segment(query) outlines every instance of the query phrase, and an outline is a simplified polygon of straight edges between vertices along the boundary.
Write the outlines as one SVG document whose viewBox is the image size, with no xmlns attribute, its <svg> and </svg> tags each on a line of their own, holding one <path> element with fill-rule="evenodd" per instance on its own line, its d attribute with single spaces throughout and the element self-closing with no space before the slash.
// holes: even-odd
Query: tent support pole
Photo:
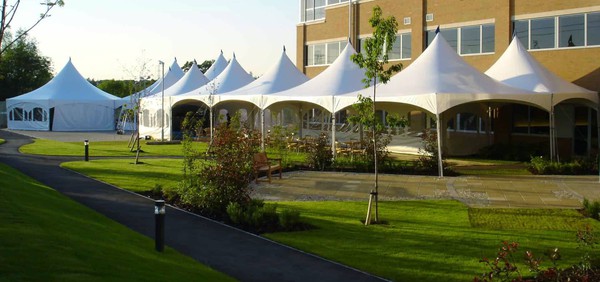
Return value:
<svg viewBox="0 0 600 282">
<path fill-rule="evenodd" d="M 265 152 L 265 124 L 264 113 L 264 109 L 261 108 L 260 110 L 261 128 L 261 151 Z"/>
<path fill-rule="evenodd" d="M 300 121 L 300 125 L 298 135 L 299 138 L 302 138 L 303 129 L 304 125 L 304 120 L 303 116 L 302 105 L 300 105 L 299 109 Z"/>
<path fill-rule="evenodd" d="M 335 96 L 332 95 L 332 100 L 331 121 L 332 119 L 331 126 L 331 146 L 333 159 L 337 158 L 336 157 L 337 152 L 336 151 L 336 146 L 335 141 L 336 143 L 336 123 L 335 110 L 333 109 L 335 104 Z"/>
<path fill-rule="evenodd" d="M 596 112 L 597 132 L 598 136 L 597 143 L 598 147 L 597 155 L 599 171 L 599 177 L 598 182 L 600 183 L 600 91 L 598 94 L 599 102 L 599 104 L 596 105 Z"/>
<path fill-rule="evenodd" d="M 555 146 L 554 141 L 555 143 L 554 130 L 554 112 L 553 97 L 553 93 L 551 93 L 550 100 L 550 105 L 549 122 L 550 130 L 549 134 L 550 140 L 550 161 L 554 163 L 555 157 Z"/>
<path fill-rule="evenodd" d="M 437 138 L 438 158 L 438 164 L 439 176 L 440 178 L 444 177 L 443 172 L 442 151 L 442 146 L 441 141 L 442 143 L 442 132 L 441 125 L 442 121 L 439 113 L 436 113 L 436 117 L 437 121 L 436 124 L 437 134 Z"/>
</svg>

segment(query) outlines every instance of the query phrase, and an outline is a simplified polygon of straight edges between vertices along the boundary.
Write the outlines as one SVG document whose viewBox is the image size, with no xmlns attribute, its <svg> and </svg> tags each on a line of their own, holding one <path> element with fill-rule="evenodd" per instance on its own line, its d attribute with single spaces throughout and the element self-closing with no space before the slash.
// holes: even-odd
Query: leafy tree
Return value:
<svg viewBox="0 0 600 282">
<path fill-rule="evenodd" d="M 2 0 L 2 5 L 0 13 L 0 60 L 4 55 L 4 54 L 9 48 L 23 37 L 25 36 L 44 19 L 50 16 L 50 11 L 57 6 L 64 6 L 64 0 L 49 0 L 41 1 L 40 5 L 44 6 L 44 10 L 36 22 L 18 34 L 14 39 L 8 40 L 4 40 L 5 35 L 7 35 L 11 24 L 17 14 L 21 0 L 16 0 L 10 4 L 8 0 Z"/>
<path fill-rule="evenodd" d="M 206 73 L 206 72 L 212 65 L 215 61 L 216 60 L 205 60 L 204 62 L 198 65 L 198 68 L 203 72 L 201 73 Z M 189 70 L 193 63 L 192 61 L 186 61 L 182 67 L 182 69 L 185 73 L 186 72 Z"/>
<path fill-rule="evenodd" d="M 391 50 L 396 37 L 398 26 L 396 19 L 392 16 L 385 18 L 382 17 L 382 9 L 378 6 L 373 7 L 373 14 L 369 21 L 373 29 L 373 36 L 365 39 L 364 45 L 365 53 L 359 53 L 352 55 L 351 60 L 361 68 L 365 69 L 365 77 L 363 80 L 365 87 L 373 86 L 372 113 L 363 115 L 360 120 L 363 124 L 372 127 L 373 157 L 375 180 L 373 195 L 375 199 L 375 222 L 378 222 L 378 184 L 377 135 L 377 129 L 375 117 L 376 107 L 376 87 L 378 82 L 387 83 L 393 74 L 401 70 L 402 64 L 393 65 L 384 71 L 384 67 L 388 62 L 388 54 Z M 370 219 L 366 219 L 368 224 Z M 368 100 L 362 100 L 363 103 Z"/>
<path fill-rule="evenodd" d="M 227 206 L 234 202 L 242 206 L 249 205 L 251 189 L 250 184 L 253 178 L 253 156 L 259 149 L 260 137 L 258 132 L 248 131 L 239 127 L 239 117 L 234 117 L 230 126 L 224 123 L 215 130 L 214 145 L 212 149 L 212 160 L 202 163 L 203 156 L 191 148 L 191 140 L 189 133 L 197 129 L 200 123 L 197 119 L 195 122 L 193 114 L 188 114 L 184 123 L 184 134 L 188 135 L 184 137 L 184 178 L 177 192 L 177 197 L 181 204 L 192 210 L 197 211 L 206 216 L 218 219 L 227 218 Z"/>
<path fill-rule="evenodd" d="M 126 97 L 132 93 L 133 85 L 134 82 L 130 80 L 116 80 L 112 79 L 110 80 L 103 80 L 98 82 L 97 85 L 98 88 L 106 92 L 119 97 Z"/>
<path fill-rule="evenodd" d="M 0 63 L 0 89 L 3 89 L 0 93 L 0 100 L 4 100 L 16 96 L 35 90 L 49 81 L 53 77 L 50 60 L 40 54 L 35 41 L 30 39 L 26 36 L 21 36 L 4 52 L 4 56 Z M 10 34 L 6 34 L 5 41 L 12 41 Z"/>
</svg>

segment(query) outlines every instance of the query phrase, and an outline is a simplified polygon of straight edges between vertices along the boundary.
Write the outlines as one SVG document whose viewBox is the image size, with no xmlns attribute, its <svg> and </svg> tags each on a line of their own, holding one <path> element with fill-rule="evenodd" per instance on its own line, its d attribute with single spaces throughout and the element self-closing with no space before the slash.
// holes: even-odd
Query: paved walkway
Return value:
<svg viewBox="0 0 600 282">
<path fill-rule="evenodd" d="M 600 200 L 600 184 L 597 176 L 480 176 L 448 177 L 440 178 L 431 176 L 395 175 L 384 175 L 379 175 L 379 187 L 380 199 L 385 200 L 428 199 L 455 199 L 473 207 L 576 208 L 580 208 L 584 197 L 593 200 Z M 368 200 L 369 192 L 374 186 L 374 174 L 303 171 L 283 173 L 283 180 L 274 179 L 271 184 L 262 181 L 259 185 L 254 185 L 254 197 L 272 200 L 310 201 L 315 200 Z"/>
<path fill-rule="evenodd" d="M 273 242 L 189 213 L 168 207 L 166 219 L 166 245 L 171 247 L 217 270 L 243 281 L 381 281 L 381 279 L 370 275 Z M 50 157 L 21 155 L 17 150 L 19 146 L 31 142 L 31 138 L 4 130 L 0 130 L 0 137 L 8 142 L 0 146 L 0 161 L 20 170 L 27 175 L 110 218 L 140 233 L 152 238 L 154 234 L 154 202 L 146 198 L 91 179 L 59 167 L 60 162 L 74 159 L 63 157 Z"/>
</svg>

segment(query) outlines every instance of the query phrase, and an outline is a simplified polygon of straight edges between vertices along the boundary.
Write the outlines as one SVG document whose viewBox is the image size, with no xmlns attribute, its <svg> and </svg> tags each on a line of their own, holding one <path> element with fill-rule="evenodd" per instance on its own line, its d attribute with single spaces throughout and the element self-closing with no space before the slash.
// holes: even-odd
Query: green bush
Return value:
<svg viewBox="0 0 600 282">
<path fill-rule="evenodd" d="M 285 231 L 292 231 L 297 229 L 298 227 L 303 225 L 300 218 L 300 214 L 298 211 L 292 210 L 283 210 L 279 215 L 279 221 L 281 228 Z"/>
<path fill-rule="evenodd" d="M 321 133 L 314 143 L 309 144 L 307 158 L 306 160 L 310 168 L 322 171 L 331 167 L 333 162 L 333 156 L 330 145 L 328 145 L 328 138 L 325 133 Z"/>
<path fill-rule="evenodd" d="M 591 202 L 588 199 L 584 198 L 583 203 L 583 211 L 586 216 L 593 218 L 597 220 L 600 220 L 600 202 L 597 201 Z"/>
<path fill-rule="evenodd" d="M 290 231 L 307 229 L 306 227 L 301 221 L 299 211 L 285 210 L 280 213 L 282 214 L 277 214 L 277 204 L 266 204 L 261 200 L 254 199 L 246 205 L 242 205 L 239 203 L 230 202 L 226 209 L 230 223 L 239 228 L 256 233 L 261 233 L 281 231 Z"/>
<path fill-rule="evenodd" d="M 569 162 L 553 162 L 540 156 L 535 156 L 531 158 L 528 168 L 529 171 L 534 174 L 547 175 L 570 175 L 593 174 L 597 173 L 597 166 L 595 158 L 575 159 Z"/>
</svg>

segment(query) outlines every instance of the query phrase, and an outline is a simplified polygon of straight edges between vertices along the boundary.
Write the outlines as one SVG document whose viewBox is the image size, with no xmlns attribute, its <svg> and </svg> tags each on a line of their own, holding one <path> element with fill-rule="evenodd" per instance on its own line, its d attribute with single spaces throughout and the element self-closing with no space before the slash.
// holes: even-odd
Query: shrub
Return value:
<svg viewBox="0 0 600 282">
<path fill-rule="evenodd" d="M 591 256 L 591 249 L 598 243 L 597 236 L 589 224 L 577 231 L 576 237 L 580 248 L 583 252 L 580 263 L 564 269 L 557 267 L 557 261 L 561 259 L 561 254 L 558 248 L 553 248 L 545 253 L 545 258 L 537 257 L 530 251 L 526 251 L 524 255 L 524 261 L 525 265 L 533 275 L 533 277 L 524 277 L 515 263 L 514 258 L 519 246 L 516 242 L 509 243 L 503 241 L 495 259 L 491 260 L 487 258 L 480 259 L 480 262 L 485 264 L 489 270 L 480 276 L 475 277 L 473 281 L 492 281 L 496 280 L 501 281 L 600 281 L 600 270 L 597 265 L 593 265 L 593 259 Z M 545 260 L 549 261 L 553 264 L 545 269 L 542 264 Z"/>
<path fill-rule="evenodd" d="M 593 218 L 597 220 L 600 220 L 600 202 L 596 201 L 590 203 L 589 199 L 584 198 L 583 203 L 583 212 L 585 216 Z"/>
<path fill-rule="evenodd" d="M 229 203 L 226 209 L 229 220 L 233 225 L 245 230 L 256 233 L 260 233 L 282 231 L 288 231 L 303 230 L 308 227 L 301 221 L 299 212 L 291 210 L 284 210 L 279 214 L 277 214 L 277 204 L 266 204 L 261 200 L 253 200 L 244 206 L 238 203 Z"/>
<path fill-rule="evenodd" d="M 509 144 L 497 143 L 480 149 L 477 155 L 482 158 L 489 159 L 507 160 L 516 161 L 528 161 L 532 155 L 542 155 L 543 152 L 541 144 L 526 144 L 528 143 Z"/>
<path fill-rule="evenodd" d="M 249 185 L 253 177 L 253 156 L 258 150 L 260 141 L 260 134 L 254 131 L 249 131 L 239 126 L 238 112 L 229 125 L 221 124 L 215 131 L 211 148 L 211 160 L 207 161 L 205 156 L 194 151 L 189 137 L 184 138 L 184 178 L 177 190 L 180 204 L 189 209 L 215 219 L 221 219 L 227 216 L 227 207 L 231 202 L 238 203 L 243 206 L 249 202 L 251 190 Z M 186 117 L 185 125 L 194 126 Z"/>
<path fill-rule="evenodd" d="M 331 149 L 331 148 L 328 144 L 328 138 L 325 133 L 321 133 L 314 143 L 311 143 L 308 148 L 307 161 L 309 167 L 313 169 L 320 170 L 322 171 L 332 166 L 333 155 Z"/>
<path fill-rule="evenodd" d="M 303 226 L 305 225 L 301 222 L 301 221 L 299 212 L 294 210 L 283 210 L 279 215 L 279 222 L 281 227 L 283 231 L 292 231 L 297 230 Z"/>
<path fill-rule="evenodd" d="M 575 159 L 569 162 L 553 162 L 540 156 L 532 156 L 529 164 L 528 169 L 532 174 L 552 175 L 554 174 L 567 175 L 592 174 L 597 172 L 597 167 L 595 159 L 593 158 Z"/>
</svg>

